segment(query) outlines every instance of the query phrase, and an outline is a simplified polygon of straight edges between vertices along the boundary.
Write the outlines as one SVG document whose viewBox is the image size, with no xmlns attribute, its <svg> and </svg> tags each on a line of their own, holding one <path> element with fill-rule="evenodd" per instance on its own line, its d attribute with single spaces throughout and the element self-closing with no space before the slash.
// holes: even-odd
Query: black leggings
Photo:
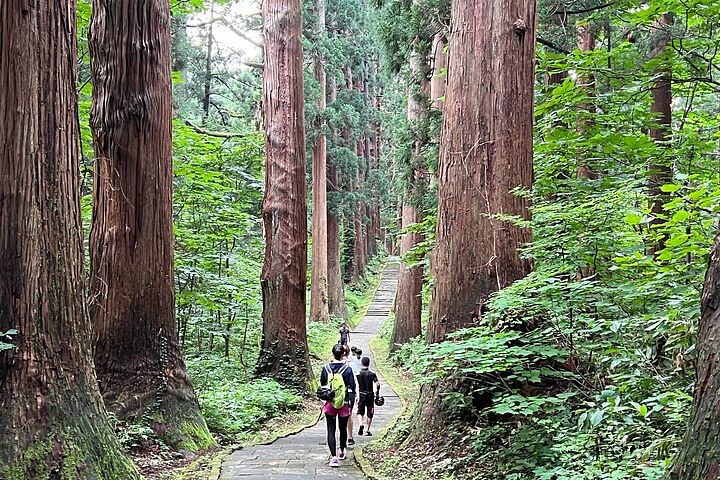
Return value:
<svg viewBox="0 0 720 480">
<path fill-rule="evenodd" d="M 339 418 L 340 438 L 340 447 L 342 450 L 346 449 L 348 433 L 347 429 L 350 416 L 345 417 L 326 414 L 327 430 L 327 441 L 331 456 L 337 456 L 336 447 L 336 424 L 338 423 L 335 418 Z"/>
</svg>

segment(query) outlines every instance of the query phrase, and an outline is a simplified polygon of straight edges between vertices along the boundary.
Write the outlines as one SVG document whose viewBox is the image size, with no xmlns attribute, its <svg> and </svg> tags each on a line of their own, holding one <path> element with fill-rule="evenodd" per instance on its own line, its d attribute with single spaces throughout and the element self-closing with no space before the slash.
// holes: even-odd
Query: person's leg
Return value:
<svg viewBox="0 0 720 480">
<path fill-rule="evenodd" d="M 347 444 L 347 434 L 348 420 L 350 416 L 340 417 L 339 416 L 340 440 L 340 450 L 345 451 Z"/>
<path fill-rule="evenodd" d="M 374 406 L 369 406 L 367 409 L 367 431 L 366 435 L 371 435 L 370 430 L 372 422 L 374 415 Z"/>
<path fill-rule="evenodd" d="M 358 435 L 363 435 L 365 419 L 364 420 L 365 408 L 363 401 L 360 399 L 357 412 L 359 424 Z"/>
<path fill-rule="evenodd" d="M 347 434 L 348 436 L 348 441 L 351 441 L 350 444 L 354 444 L 353 431 L 353 426 L 352 409 L 353 411 L 352 405 L 350 411 L 352 412 L 348 418 Z"/>
<path fill-rule="evenodd" d="M 336 416 L 326 414 L 327 432 L 327 441 L 328 447 L 331 453 L 331 457 L 337 456 L 336 447 Z"/>
</svg>

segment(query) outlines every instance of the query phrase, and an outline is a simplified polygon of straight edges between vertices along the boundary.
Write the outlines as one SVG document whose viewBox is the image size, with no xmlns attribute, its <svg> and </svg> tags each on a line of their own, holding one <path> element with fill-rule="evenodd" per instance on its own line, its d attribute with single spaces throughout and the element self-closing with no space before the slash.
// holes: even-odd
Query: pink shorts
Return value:
<svg viewBox="0 0 720 480">
<path fill-rule="evenodd" d="M 335 409 L 331 402 L 326 402 L 322 410 L 324 414 L 334 416 L 347 417 L 351 415 L 351 411 L 349 406 L 346 402 L 341 409 Z"/>
</svg>

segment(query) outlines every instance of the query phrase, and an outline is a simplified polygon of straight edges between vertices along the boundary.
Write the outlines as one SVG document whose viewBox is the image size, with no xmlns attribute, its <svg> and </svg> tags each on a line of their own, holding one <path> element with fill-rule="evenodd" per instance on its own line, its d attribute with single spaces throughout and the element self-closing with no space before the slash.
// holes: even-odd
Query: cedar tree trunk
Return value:
<svg viewBox="0 0 720 480">
<path fill-rule="evenodd" d="M 283 385 L 300 390 L 306 390 L 311 375 L 306 330 L 307 211 L 306 207 L 303 68 L 301 0 L 265 0 L 262 7 L 264 44 L 263 101 L 265 119 L 266 171 L 263 211 L 265 242 L 265 254 L 261 277 L 263 300 L 263 332 L 260 356 L 256 370 L 256 375 L 272 377 Z"/>
<path fill-rule="evenodd" d="M 313 239 L 312 256 L 311 300 L 310 317 L 312 321 L 328 322 L 330 320 L 328 292 L 328 233 L 327 210 L 327 149 L 323 118 L 326 107 L 326 73 L 321 52 L 316 50 L 313 54 L 314 75 L 319 84 L 320 92 L 317 106 L 318 116 L 313 125 L 318 135 L 313 146 L 313 166 L 312 170 L 313 190 L 313 200 L 312 235 Z M 325 0 L 316 0 L 315 5 L 317 17 L 316 34 L 320 38 L 324 38 L 325 22 Z"/>
<path fill-rule="evenodd" d="M 79 189 L 79 136 L 77 118 L 75 1 L 59 2 L 3 2 L 0 17 L 0 109 L 4 118 L 0 124 L 0 333 L 15 329 L 11 348 L 0 353 L 0 479 L 139 479 L 132 463 L 125 456 L 108 422 L 92 365 L 91 327 L 85 304 Z"/>
<path fill-rule="evenodd" d="M 168 0 L 151 0 L 139 3 L 132 0 L 94 0 L 89 42 L 94 87 L 91 123 L 95 150 L 94 201 L 90 245 L 91 272 L 90 289 L 90 311 L 96 333 L 95 360 L 101 390 L 107 406 L 121 418 L 138 421 L 151 415 L 154 427 L 171 445 L 192 450 L 202 449 L 215 444 L 200 413 L 200 408 L 179 348 L 174 298 L 172 208 L 172 122 L 170 9 Z"/>
<path fill-rule="evenodd" d="M 529 217 L 527 200 L 513 194 L 512 190 L 518 187 L 531 188 L 533 177 L 532 144 L 535 24 L 535 2 L 531 0 L 484 0 L 480 1 L 458 0 L 452 6 L 449 72 L 440 149 L 439 178 L 439 212 L 432 306 L 427 341 L 432 343 L 444 340 L 447 333 L 477 324 L 483 306 L 491 294 L 525 276 L 531 269 L 530 262 L 520 258 L 518 249 L 531 240 L 530 231 L 488 216 L 502 214 Z M 488 26 L 487 18 L 494 19 Z"/>
<path fill-rule="evenodd" d="M 720 389 L 720 307 L 720 233 L 715 239 L 705 280 L 701 303 L 701 315 L 697 340 L 698 354 L 698 366 L 696 374 L 693 404 L 689 425 L 672 466 L 666 476 L 667 480 L 715 480 L 720 478 L 720 404 L 717 400 Z"/>
</svg>

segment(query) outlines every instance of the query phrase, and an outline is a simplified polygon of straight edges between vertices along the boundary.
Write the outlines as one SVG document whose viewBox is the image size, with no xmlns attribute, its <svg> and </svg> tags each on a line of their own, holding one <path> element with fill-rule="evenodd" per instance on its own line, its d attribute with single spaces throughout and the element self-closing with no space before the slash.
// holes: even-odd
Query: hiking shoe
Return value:
<svg viewBox="0 0 720 480">
<path fill-rule="evenodd" d="M 346 457 L 346 452 L 343 450 L 342 450 L 338 458 L 340 460 L 344 460 L 348 457 Z"/>
<path fill-rule="evenodd" d="M 368 430 L 365 435 L 368 436 L 372 436 L 373 434 Z"/>
<path fill-rule="evenodd" d="M 339 467 L 339 461 L 337 456 L 333 456 L 330 461 L 329 464 L 330 467 L 334 467 L 335 468 Z"/>
<path fill-rule="evenodd" d="M 347 440 L 347 444 L 350 446 L 355 445 L 355 442 L 353 438 L 351 438 Z"/>
<path fill-rule="evenodd" d="M 358 433 L 358 435 L 362 436 L 363 435 L 364 427 L 362 424 L 359 428 Z"/>
</svg>

